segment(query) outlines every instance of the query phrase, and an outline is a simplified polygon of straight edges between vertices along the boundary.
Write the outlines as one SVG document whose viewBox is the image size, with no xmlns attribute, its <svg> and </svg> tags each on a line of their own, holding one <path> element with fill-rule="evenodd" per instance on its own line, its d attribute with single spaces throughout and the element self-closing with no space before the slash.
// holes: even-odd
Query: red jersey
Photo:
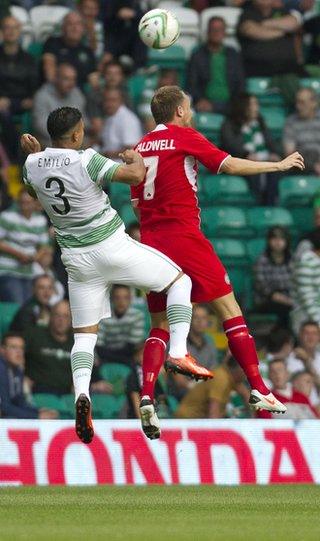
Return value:
<svg viewBox="0 0 320 541">
<path fill-rule="evenodd" d="M 137 186 L 131 188 L 132 203 L 140 210 L 141 231 L 157 228 L 166 229 L 178 228 L 186 231 L 200 226 L 199 209 L 197 195 L 197 162 L 199 161 L 213 173 L 218 173 L 223 161 L 228 157 L 228 153 L 219 149 L 193 128 L 189 127 L 181 127 L 170 124 L 166 125 L 160 124 L 155 130 L 144 136 L 135 148 L 143 157 L 147 170 L 145 179 Z"/>
</svg>

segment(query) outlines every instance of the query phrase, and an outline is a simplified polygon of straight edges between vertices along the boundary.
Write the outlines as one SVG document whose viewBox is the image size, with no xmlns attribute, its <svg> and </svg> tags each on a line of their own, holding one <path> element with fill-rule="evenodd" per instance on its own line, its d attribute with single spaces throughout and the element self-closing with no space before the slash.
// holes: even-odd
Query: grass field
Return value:
<svg viewBox="0 0 320 541">
<path fill-rule="evenodd" d="M 320 486 L 279 486 L 270 487 L 252 486 L 230 487 L 205 486 L 199 487 L 111 487 L 107 486 L 93 487 L 56 487 L 0 488 L 0 541 L 32 540 L 65 541 L 81 540 L 94 541 L 222 541 L 320 541 Z"/>
</svg>

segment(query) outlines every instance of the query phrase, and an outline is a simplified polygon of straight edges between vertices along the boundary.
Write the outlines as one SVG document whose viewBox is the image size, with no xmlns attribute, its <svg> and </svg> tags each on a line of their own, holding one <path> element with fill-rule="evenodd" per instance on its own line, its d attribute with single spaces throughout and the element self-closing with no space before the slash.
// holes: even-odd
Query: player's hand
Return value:
<svg viewBox="0 0 320 541">
<path fill-rule="evenodd" d="M 129 165 L 135 162 L 142 160 L 142 156 L 137 152 L 131 149 L 127 149 L 122 153 L 119 154 L 119 156 L 123 161 L 125 163 L 128 165 Z"/>
<path fill-rule="evenodd" d="M 287 171 L 291 169 L 292 168 L 296 168 L 301 170 L 302 172 L 305 168 L 304 159 L 299 152 L 294 152 L 294 153 L 290 155 L 283 160 L 279 162 L 280 170 L 281 171 Z"/>
<path fill-rule="evenodd" d="M 41 146 L 39 142 L 36 138 L 29 134 L 23 134 L 20 139 L 20 141 L 21 147 L 24 153 L 29 154 L 35 153 L 41 151 Z"/>
</svg>

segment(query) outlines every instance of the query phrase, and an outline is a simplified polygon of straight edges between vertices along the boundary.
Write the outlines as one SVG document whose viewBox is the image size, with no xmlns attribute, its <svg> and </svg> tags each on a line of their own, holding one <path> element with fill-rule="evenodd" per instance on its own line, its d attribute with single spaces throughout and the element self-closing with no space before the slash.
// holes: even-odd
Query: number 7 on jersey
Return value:
<svg viewBox="0 0 320 541">
<path fill-rule="evenodd" d="M 157 173 L 159 158 L 158 156 L 150 156 L 148 157 L 144 157 L 143 160 L 147 170 L 145 182 L 144 187 L 144 199 L 149 200 L 153 199 L 155 194 L 155 181 Z"/>
</svg>

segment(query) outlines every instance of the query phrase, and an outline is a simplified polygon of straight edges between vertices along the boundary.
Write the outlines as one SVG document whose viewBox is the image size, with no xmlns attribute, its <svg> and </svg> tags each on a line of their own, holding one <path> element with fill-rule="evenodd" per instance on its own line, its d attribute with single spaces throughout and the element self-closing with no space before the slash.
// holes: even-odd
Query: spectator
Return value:
<svg viewBox="0 0 320 541">
<path fill-rule="evenodd" d="M 313 403 L 312 396 L 314 388 L 314 379 L 311 373 L 310 374 L 307 370 L 303 370 L 295 373 L 294 374 L 291 379 L 292 385 L 294 390 L 297 391 L 307 397 L 309 401 L 313 406 L 316 410 L 319 417 L 320 415 L 319 396 L 317 402 Z"/>
<path fill-rule="evenodd" d="M 32 392 L 37 393 L 48 393 L 60 395 L 71 393 L 72 385 L 72 378 L 70 362 L 71 354 L 71 350 L 74 343 L 71 326 L 71 318 L 69 305 L 67 301 L 61 301 L 52 308 L 48 327 L 34 327 L 33 332 L 26 335 L 26 375 L 30 378 L 32 386 Z"/>
<path fill-rule="evenodd" d="M 314 231 L 320 228 L 320 207 L 318 204 L 314 206 L 314 212 L 313 216 L 314 224 L 314 229 L 304 234 L 297 247 L 294 254 L 294 260 L 299 261 L 302 255 L 308 250 L 312 249 L 312 244 L 311 239 Z"/>
<path fill-rule="evenodd" d="M 11 115 L 30 110 L 32 106 L 32 97 L 37 87 L 38 79 L 37 68 L 34 60 L 31 55 L 21 49 L 20 45 L 21 29 L 21 24 L 17 19 L 11 16 L 7 16 L 1 22 L 1 28 L 3 40 L 0 50 L 0 112 L 7 115 Z"/>
<path fill-rule="evenodd" d="M 140 122 L 137 116 L 125 105 L 121 91 L 117 89 L 110 89 L 106 88 L 104 92 L 104 101 L 103 101 L 105 117 L 100 134 L 101 144 L 101 149 L 103 154 L 108 157 L 115 160 L 119 160 L 119 153 L 129 147 L 133 147 L 139 140 L 142 136 L 142 132 Z"/>
<path fill-rule="evenodd" d="M 24 354 L 25 345 L 24 340 L 18 333 L 7 333 L 2 340 L 0 363 L 0 417 L 7 418 L 30 419 L 38 418 L 41 419 L 55 419 L 58 415 L 56 411 L 42 408 L 40 409 L 33 407 L 28 403 L 24 394 L 24 367 L 25 363 Z"/>
<path fill-rule="evenodd" d="M 7 187 L 9 179 L 8 174 L 8 169 L 10 162 L 7 154 L 1 142 L 0 143 L 0 212 L 6 209 L 9 205 L 11 201 L 10 196 L 9 198 Z"/>
<path fill-rule="evenodd" d="M 79 0 L 78 7 L 79 12 L 82 17 L 84 25 L 85 32 L 84 33 L 85 43 L 92 51 L 97 59 L 101 58 L 103 54 L 104 50 L 104 35 L 103 24 L 98 20 L 99 10 L 99 0 Z"/>
<path fill-rule="evenodd" d="M 13 122 L 13 119 L 6 112 L 0 113 L 0 144 L 2 145 L 3 149 L 7 156 L 8 160 L 14 163 L 17 163 L 20 157 L 19 152 L 19 136 L 16 127 Z"/>
<path fill-rule="evenodd" d="M 128 377 L 126 384 L 127 406 L 128 404 L 127 415 L 128 419 L 140 418 L 140 407 L 142 383 L 142 366 L 144 343 L 141 343 L 136 346 L 133 358 L 134 362 L 132 370 Z M 170 416 L 165 392 L 161 384 L 161 374 L 160 377 L 157 381 L 155 388 L 155 398 L 158 404 L 158 408 L 161 404 L 162 414 L 164 408 L 168 409 L 166 417 Z"/>
<path fill-rule="evenodd" d="M 226 408 L 232 391 L 237 391 L 241 396 L 245 396 L 246 404 L 249 398 L 249 390 L 244 386 L 245 376 L 241 368 L 231 356 L 226 362 L 215 370 L 214 379 L 204 382 L 199 383 L 192 388 L 185 396 L 182 400 L 175 414 L 176 418 L 221 418 L 226 416 Z"/>
<path fill-rule="evenodd" d="M 221 146 L 228 152 L 236 157 L 262 161 L 278 161 L 280 158 L 277 152 L 278 148 L 266 126 L 263 118 L 260 113 L 258 99 L 254 96 L 246 93 L 242 93 L 231 101 L 230 110 L 228 115 L 221 128 Z M 262 175 L 251 177 L 248 180 L 259 201 L 263 204 L 269 205 L 274 204 L 277 194 L 277 190 L 279 175 L 275 173 L 270 173 L 267 175 Z"/>
<path fill-rule="evenodd" d="M 80 110 L 83 116 L 85 115 L 86 104 L 86 100 L 83 94 L 77 86 L 77 74 L 75 69 L 72 65 L 66 64 L 61 64 L 57 66 L 55 78 L 52 83 L 45 83 L 37 92 L 34 98 L 33 117 L 33 125 L 36 137 L 38 138 L 44 147 L 50 145 L 50 139 L 47 130 L 47 120 L 48 116 L 51 111 L 60 107 L 70 106 L 75 107 Z"/>
<path fill-rule="evenodd" d="M 292 274 L 290 244 L 290 239 L 288 231 L 284 227 L 276 226 L 269 229 L 267 239 L 267 246 L 265 251 L 258 259 L 254 267 L 255 287 L 255 302 L 257 310 L 264 313 L 272 313 L 277 314 L 279 321 L 282 325 L 288 325 L 289 319 L 289 313 L 292 308 L 293 302 L 290 296 L 291 274 Z"/>
<path fill-rule="evenodd" d="M 312 40 L 311 44 L 307 58 L 306 65 L 307 63 L 306 69 L 311 77 L 320 77 L 320 15 L 310 18 L 304 22 L 304 33 L 311 35 Z"/>
<path fill-rule="evenodd" d="M 311 374 L 313 381 L 313 386 L 310 400 L 313 405 L 318 405 L 320 401 L 319 399 L 320 377 L 320 332 L 318 324 L 311 320 L 303 323 L 299 330 L 298 341 L 298 345 L 287 358 L 287 367 L 290 374 L 294 374 L 297 372 L 306 371 Z"/>
<path fill-rule="evenodd" d="M 289 373 L 287 369 L 285 361 L 280 359 L 274 359 L 269 366 L 269 378 L 271 381 L 273 386 L 271 390 L 275 397 L 287 406 L 287 410 L 284 414 L 284 417 L 295 420 L 302 419 L 311 419 L 318 418 L 318 413 L 312 405 L 307 397 L 303 394 L 294 389 L 289 381 Z M 277 414 L 273 414 L 266 411 L 261 411 L 256 415 L 261 418 L 277 418 Z"/>
<path fill-rule="evenodd" d="M 138 29 L 139 21 L 143 14 L 139 0 L 108 0 L 105 5 L 105 21 L 106 49 L 114 58 L 129 57 L 132 69 L 135 69 L 144 66 L 146 62 L 147 52 L 147 48 L 139 38 Z"/>
<path fill-rule="evenodd" d="M 35 202 L 24 187 L 19 194 L 18 207 L 16 210 L 14 208 L 3 211 L 0 215 L 0 297 L 1 301 L 23 303 L 31 296 L 32 278 L 32 263 L 37 260 L 41 252 L 41 248 L 49 242 L 47 222 L 44 216 L 34 211 L 35 207 Z"/>
<path fill-rule="evenodd" d="M 318 99 L 316 94 L 313 89 L 303 88 L 298 91 L 296 95 L 296 112 L 288 117 L 284 127 L 283 138 L 283 146 L 286 156 L 295 151 L 299 151 L 304 157 L 306 172 L 320 175 L 320 113 L 318 105 Z"/>
<path fill-rule="evenodd" d="M 44 275 L 49 276 L 53 279 L 54 285 L 54 291 L 52 296 L 49 301 L 49 305 L 52 306 L 56 304 L 60 301 L 65 297 L 65 289 L 62 283 L 57 279 L 55 270 L 53 266 L 53 260 L 54 252 L 52 246 L 45 246 L 41 251 L 37 260 L 33 265 L 33 274 L 35 277 Z"/>
<path fill-rule="evenodd" d="M 72 65 L 75 69 L 77 73 L 77 83 L 83 89 L 84 85 L 89 82 L 94 86 L 97 84 L 96 64 L 94 54 L 90 48 L 82 44 L 82 40 L 84 36 L 84 26 L 81 15 L 77 12 L 70 12 L 64 17 L 62 28 L 62 33 L 60 37 L 50 37 L 44 45 L 43 54 L 43 68 L 45 80 L 52 83 L 56 77 L 57 64 L 66 63 Z"/>
<path fill-rule="evenodd" d="M 145 339 L 144 322 L 144 316 L 142 312 L 131 305 L 132 300 L 130 288 L 123 285 L 115 285 L 112 290 L 111 296 L 112 310 L 112 316 L 101 321 L 99 328 L 97 344 L 97 352 L 102 362 L 114 362 L 131 364 L 132 355 L 135 346 Z"/>
<path fill-rule="evenodd" d="M 50 300 L 54 293 L 54 282 L 52 277 L 48 275 L 40 275 L 33 280 L 33 293 L 31 298 L 23 304 L 21 308 L 17 312 L 10 326 L 10 330 L 20 332 L 27 335 L 29 330 L 35 326 L 47 326 L 49 321 L 50 313 Z"/>
<path fill-rule="evenodd" d="M 189 353 L 202 365 L 209 369 L 214 368 L 217 364 L 217 350 L 211 338 L 206 334 L 209 326 L 209 311 L 206 305 L 195 305 L 193 309 L 192 320 L 187 343 Z"/>
<path fill-rule="evenodd" d="M 261 76 L 271 77 L 276 75 L 293 74 L 297 74 L 299 71 L 296 49 L 295 36 L 300 27 L 301 21 L 301 16 L 295 11 L 288 11 L 280 7 L 274 7 L 274 2 L 271 0 L 254 0 L 245 4 L 238 26 L 238 35 L 242 50 L 246 75 L 250 77 Z"/>
<path fill-rule="evenodd" d="M 234 48 L 223 45 L 226 33 L 226 24 L 223 18 L 219 17 L 213 17 L 209 20 L 208 27 L 207 42 L 192 54 L 188 67 L 187 74 L 187 87 L 194 101 L 194 105 L 197 111 L 202 112 L 211 112 L 224 113 L 226 112 L 229 99 L 233 96 L 244 90 L 245 83 L 242 62 L 240 55 Z"/>
<path fill-rule="evenodd" d="M 293 268 L 293 274 L 292 295 L 294 302 L 294 308 L 291 314 L 292 318 L 292 327 L 297 334 L 302 323 L 308 320 L 314 320 L 319 326 L 320 322 L 320 229 L 317 229 L 309 236 L 312 243 L 312 249 L 305 251 L 300 260 L 296 262 Z"/>
</svg>

